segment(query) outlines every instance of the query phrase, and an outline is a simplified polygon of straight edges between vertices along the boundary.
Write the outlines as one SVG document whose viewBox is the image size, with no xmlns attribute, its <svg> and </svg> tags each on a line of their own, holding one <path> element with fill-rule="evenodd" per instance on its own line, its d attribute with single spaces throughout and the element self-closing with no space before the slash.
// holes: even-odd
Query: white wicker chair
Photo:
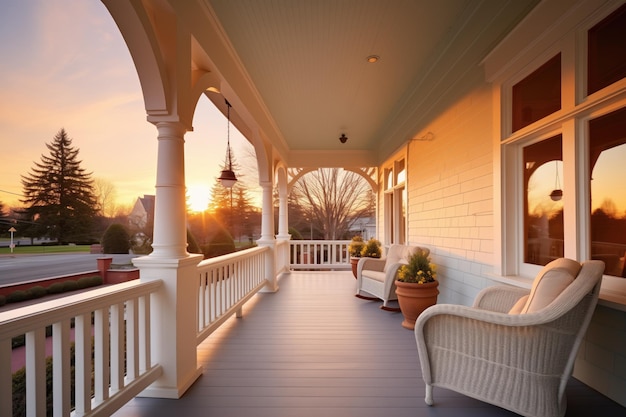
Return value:
<svg viewBox="0 0 626 417">
<path fill-rule="evenodd" d="M 503 286 L 486 287 L 477 297 L 473 307 L 441 304 L 429 308 L 421 314 L 416 323 L 415 334 L 423 378 L 426 384 L 425 402 L 433 405 L 432 391 L 434 386 L 446 388 L 526 416 L 548 417 L 564 415 L 566 407 L 565 388 L 572 371 L 579 346 L 589 324 L 597 302 L 604 266 L 603 261 L 588 261 L 577 267 L 580 271 L 570 274 L 576 278 L 544 306 L 526 311 L 532 299 L 538 297 L 541 277 L 562 277 L 564 262 L 579 264 L 569 259 L 558 259 L 545 266 L 530 290 Z M 549 279 L 542 282 L 548 287 L 552 285 Z"/>
<path fill-rule="evenodd" d="M 400 309 L 388 307 L 388 301 L 397 299 L 395 291 L 395 280 L 397 271 L 401 265 L 406 264 L 413 253 L 418 249 L 420 249 L 425 252 L 427 256 L 431 252 L 426 248 L 422 248 L 415 246 L 393 244 L 389 248 L 384 258 L 361 258 L 358 263 L 357 268 L 356 297 L 371 300 L 379 299 L 383 300 L 383 304 L 380 309 L 396 311 Z M 363 292 L 373 295 L 374 297 L 363 296 Z"/>
</svg>

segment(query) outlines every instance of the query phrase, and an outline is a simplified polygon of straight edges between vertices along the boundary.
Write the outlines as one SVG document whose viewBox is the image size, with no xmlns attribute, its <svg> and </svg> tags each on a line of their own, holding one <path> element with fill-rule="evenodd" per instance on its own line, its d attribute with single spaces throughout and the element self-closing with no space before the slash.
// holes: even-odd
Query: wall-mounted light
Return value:
<svg viewBox="0 0 626 417">
<path fill-rule="evenodd" d="M 414 137 L 413 140 L 418 141 L 433 141 L 435 137 L 433 132 L 430 131 L 422 135 Z"/>
</svg>

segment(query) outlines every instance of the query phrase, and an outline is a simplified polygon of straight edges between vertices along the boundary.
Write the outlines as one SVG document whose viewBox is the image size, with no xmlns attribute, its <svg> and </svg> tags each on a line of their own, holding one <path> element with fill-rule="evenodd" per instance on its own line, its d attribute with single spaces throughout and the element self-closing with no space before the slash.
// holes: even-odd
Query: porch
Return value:
<svg viewBox="0 0 626 417">
<path fill-rule="evenodd" d="M 354 279 L 349 271 L 328 272 L 304 271 L 284 275 L 279 281 L 280 290 L 275 293 L 258 293 L 243 307 L 243 318 L 232 317 L 198 346 L 198 363 L 205 371 L 180 400 L 135 398 L 113 415 L 118 417 L 155 416 L 253 416 L 257 417 L 270 416 L 391 416 L 511 416 L 515 414 L 446 390 L 435 388 L 435 406 L 429 407 L 423 402 L 424 386 L 421 378 L 413 333 L 401 327 L 401 314 L 381 311 L 378 302 L 369 302 L 354 297 Z M 567 416 L 622 416 L 624 408 L 572 378 L 567 389 L 568 407 Z"/>
</svg>

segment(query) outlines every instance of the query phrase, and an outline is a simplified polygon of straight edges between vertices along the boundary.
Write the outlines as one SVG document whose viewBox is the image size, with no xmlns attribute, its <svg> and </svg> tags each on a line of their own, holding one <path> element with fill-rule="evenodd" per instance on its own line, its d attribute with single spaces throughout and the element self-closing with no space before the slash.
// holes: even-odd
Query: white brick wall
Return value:
<svg viewBox="0 0 626 417">
<path fill-rule="evenodd" d="M 421 131 L 434 133 L 434 141 L 410 141 L 408 152 L 408 239 L 410 243 L 427 245 L 431 248 L 433 261 L 437 264 L 440 283 L 440 302 L 471 305 L 476 293 L 486 285 L 482 273 L 491 267 L 493 256 L 493 178 L 491 88 L 485 84 L 476 87 Z"/>
<path fill-rule="evenodd" d="M 580 350 L 575 364 L 574 377 L 619 403 L 626 406 L 626 312 L 616 310 L 602 306 L 598 306 Z"/>
<path fill-rule="evenodd" d="M 492 121 L 494 111 L 490 86 L 478 81 L 466 95 L 450 105 L 427 125 L 422 127 L 418 136 L 431 131 L 434 135 L 433 141 L 413 141 L 409 143 L 407 162 L 407 180 L 408 200 L 407 211 L 408 243 L 430 247 L 433 261 L 437 264 L 440 283 L 439 303 L 471 305 L 476 295 L 483 288 L 495 283 L 487 278 L 493 271 L 494 256 L 493 169 L 494 155 Z M 626 313 L 599 305 L 575 365 L 574 376 L 619 403 L 626 406 Z M 379 236 L 383 236 L 384 202 L 380 194 L 379 205 Z"/>
</svg>

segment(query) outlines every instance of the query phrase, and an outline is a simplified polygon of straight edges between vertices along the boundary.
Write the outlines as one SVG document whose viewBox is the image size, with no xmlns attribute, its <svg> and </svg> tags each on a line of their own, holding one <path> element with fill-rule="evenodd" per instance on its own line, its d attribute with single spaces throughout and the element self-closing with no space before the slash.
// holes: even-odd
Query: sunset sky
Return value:
<svg viewBox="0 0 626 417">
<path fill-rule="evenodd" d="M 101 1 L 53 0 L 0 0 L 0 143 L 2 154 L 0 165 L 0 200 L 7 208 L 17 206 L 22 189 L 20 180 L 48 150 L 46 146 L 63 127 L 79 151 L 82 167 L 93 174 L 93 178 L 105 180 L 114 184 L 119 205 L 130 206 L 141 196 L 154 193 L 157 144 L 155 127 L 147 122 L 138 78 L 128 50 L 116 25 Z M 225 154 L 227 121 L 206 98 L 202 97 L 195 112 L 194 131 L 185 134 L 186 182 L 192 208 L 197 210 L 205 207 Z M 626 168 L 626 145 L 603 155 L 603 161 L 594 172 L 594 209 L 607 198 L 614 200 L 621 214 L 626 207 L 626 192 L 622 174 Z M 245 165 L 251 160 L 244 160 L 246 140 L 231 126 L 231 139 L 236 159 Z M 554 183 L 553 171 L 548 169 L 545 180 L 546 190 L 536 190 L 544 201 Z M 258 201 L 260 194 L 257 190 L 251 197 Z"/>
<path fill-rule="evenodd" d="M 26 175 L 43 154 L 49 155 L 46 146 L 61 128 L 65 129 L 77 148 L 83 169 L 93 173 L 93 178 L 106 180 L 114 184 L 119 205 L 132 205 L 138 197 L 155 192 L 157 128 L 147 122 L 138 78 L 128 50 L 111 16 L 100 1 L 53 0 L 34 0 L 18 1 L 0 0 L 0 143 L 2 151 L 0 166 L 0 201 L 7 207 L 18 205 L 21 192 L 21 175 Z M 194 121 L 194 131 L 185 134 L 186 181 L 192 204 L 208 202 L 209 193 L 225 157 L 227 121 L 204 96 L 199 102 Z M 241 154 L 245 140 L 231 125 L 231 139 L 236 157 Z"/>
</svg>

